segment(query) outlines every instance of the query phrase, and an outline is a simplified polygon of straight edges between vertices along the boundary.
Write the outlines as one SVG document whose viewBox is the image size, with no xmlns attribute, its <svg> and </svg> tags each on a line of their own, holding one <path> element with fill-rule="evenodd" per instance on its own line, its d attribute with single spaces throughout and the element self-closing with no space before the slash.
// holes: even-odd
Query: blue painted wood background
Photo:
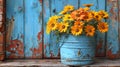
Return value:
<svg viewBox="0 0 120 67">
<path fill-rule="evenodd" d="M 108 13 L 109 11 L 110 16 L 109 20 L 104 20 L 109 22 L 109 30 L 107 34 L 102 34 L 98 32 L 98 35 L 96 36 L 97 40 L 96 56 L 101 57 L 105 57 L 105 56 L 109 58 L 118 58 L 120 55 L 120 44 L 119 46 L 120 41 L 119 33 L 120 26 L 119 21 L 120 21 L 119 14 L 118 15 L 120 7 L 119 5 L 120 1 L 116 0 L 6 0 L 6 20 L 7 18 L 6 27 L 6 32 L 7 30 L 6 39 L 6 58 L 58 58 L 60 57 L 59 50 L 59 46 L 56 42 L 56 37 L 54 33 L 49 34 L 51 35 L 46 34 L 46 25 L 48 20 L 50 16 L 54 15 L 62 10 L 65 5 L 73 5 L 76 9 L 80 7 L 84 7 L 81 5 L 84 4 L 93 3 L 92 9 L 97 11 L 103 9 L 101 10 L 106 10 Z"/>
<path fill-rule="evenodd" d="M 31 1 L 27 0 L 7 0 L 6 3 L 6 8 L 7 29 L 6 51 L 6 58 L 41 58 L 43 54 L 42 53 L 42 2 L 41 4 L 39 0 L 29 0 Z"/>
</svg>

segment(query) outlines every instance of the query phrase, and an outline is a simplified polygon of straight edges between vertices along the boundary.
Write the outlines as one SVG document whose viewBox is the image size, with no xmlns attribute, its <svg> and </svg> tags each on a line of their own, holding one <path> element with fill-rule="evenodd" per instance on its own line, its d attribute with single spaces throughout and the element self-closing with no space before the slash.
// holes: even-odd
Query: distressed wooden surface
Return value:
<svg viewBox="0 0 120 67">
<path fill-rule="evenodd" d="M 5 25 L 5 14 L 4 10 L 5 10 L 4 6 L 3 2 L 4 4 L 4 0 L 0 0 L 0 60 L 4 60 L 5 55 L 4 52 L 4 46 L 5 42 L 4 44 L 5 36 L 5 30 L 4 27 L 5 29 L 4 23 Z"/>
<path fill-rule="evenodd" d="M 43 47 L 44 51 L 44 58 L 59 58 L 60 57 L 59 50 L 59 44 L 55 43 L 57 42 L 56 39 L 57 41 L 56 36 L 54 33 L 51 33 L 50 35 L 46 34 L 46 27 L 45 29 L 46 25 L 46 24 L 50 16 L 55 15 L 55 14 L 60 12 L 63 8 L 64 6 L 70 4 L 68 5 L 72 5 L 76 7 L 74 8 L 78 8 L 78 2 L 79 4 L 78 0 L 73 0 L 75 1 L 69 0 L 65 1 L 67 0 L 44 0 L 44 2 L 43 0 L 44 4 L 43 7 L 44 5 L 43 11 L 44 9 L 43 15 L 44 15 L 43 19 L 44 23 L 44 49 Z"/>
<path fill-rule="evenodd" d="M 6 0 L 6 17 L 7 21 L 6 26 L 7 27 L 6 30 L 7 31 L 6 36 L 6 58 L 23 58 L 24 56 L 24 50 L 23 37 L 22 37 L 24 33 L 24 31 L 23 33 L 24 29 L 23 25 L 24 27 L 23 16 L 23 0 Z"/>
<path fill-rule="evenodd" d="M 6 55 L 7 57 L 5 58 L 41 58 L 42 56 L 42 32 L 43 34 L 42 27 L 42 5 L 41 1 L 37 0 L 29 0 L 31 1 L 27 0 L 7 0 L 6 3 L 7 3 L 6 6 L 7 23 L 6 27 L 7 26 L 6 30 L 7 28 L 6 43 Z"/>
<path fill-rule="evenodd" d="M 118 20 L 119 24 L 118 22 L 119 27 L 118 30 L 119 28 L 118 33 L 120 33 L 120 0 L 118 0 L 118 11 L 119 11 L 118 15 L 119 15 Z M 118 36 L 119 38 L 119 54 L 120 52 L 120 35 Z M 119 57 L 120 59 L 120 54 Z"/>
<path fill-rule="evenodd" d="M 106 55 L 107 57 L 111 59 L 115 59 L 119 57 L 120 57 L 120 45 L 119 41 L 120 43 L 119 38 L 119 31 L 118 33 L 119 29 L 119 24 L 118 26 L 119 22 L 118 19 L 119 15 L 118 10 L 118 0 L 107 0 L 107 11 L 108 11 L 110 16 L 108 21 L 109 25 L 109 30 L 107 36 L 107 46 L 106 50 L 107 48 Z"/>
<path fill-rule="evenodd" d="M 25 25 L 24 36 L 25 37 L 24 44 L 25 44 L 24 47 L 25 54 L 25 58 L 42 58 L 42 32 L 43 34 L 42 27 L 42 3 L 38 0 L 24 0 L 24 5 L 25 3 L 24 8 L 25 6 L 24 20 L 25 20 L 24 23 L 25 24 L 24 27 Z"/>
<path fill-rule="evenodd" d="M 48 0 L 44 0 L 43 3 L 43 16 L 44 30 L 44 58 L 45 56 L 50 57 L 50 50 L 49 52 L 50 48 L 50 46 L 49 48 L 50 44 L 50 34 L 49 36 L 46 32 L 46 25 L 48 20 L 50 16 L 50 1 Z"/>
<path fill-rule="evenodd" d="M 8 60 L 0 63 L 0 67 L 71 67 L 66 65 L 61 64 L 59 59 L 46 59 L 44 60 Z M 95 63 L 90 65 L 80 66 L 76 66 L 79 67 L 120 67 L 120 63 L 119 65 L 120 61 L 120 59 L 116 60 L 111 60 L 103 59 L 103 57 L 101 61 L 101 59 L 96 59 Z"/>
<path fill-rule="evenodd" d="M 120 1 L 118 0 L 6 0 L 6 14 L 7 20 L 6 24 L 7 28 L 6 29 L 7 33 L 6 38 L 6 58 L 43 58 L 41 57 L 48 58 L 58 58 L 60 57 L 59 50 L 59 46 L 56 42 L 56 37 L 54 33 L 49 34 L 51 35 L 46 34 L 46 24 L 50 16 L 51 16 L 61 11 L 66 4 L 67 6 L 67 4 L 75 6 L 75 9 L 83 5 L 81 4 L 93 3 L 94 5 L 92 8 L 92 9 L 97 10 L 102 10 L 100 9 L 107 10 L 108 13 L 109 11 L 110 17 L 110 18 L 111 19 L 107 20 L 109 24 L 109 30 L 106 37 L 105 34 L 102 34 L 98 32 L 97 39 L 97 43 L 96 56 L 100 56 L 104 57 L 106 52 L 106 56 L 111 59 L 120 57 L 120 40 L 119 33 L 120 28 L 119 23 L 120 19 L 120 15 L 118 11 L 120 11 Z M 107 43 L 107 48 L 106 45 L 106 41 Z M 44 29 L 44 30 L 41 29 L 45 28 Z M 3 30 L 2 27 L 1 29 Z M 119 6 L 118 4 L 119 2 Z M 42 15 L 43 13 L 43 17 Z M 107 42 L 106 40 L 107 38 Z M 1 11 L 1 8 L 0 10 Z M 1 15 L 1 12 L 0 13 Z"/>
</svg>

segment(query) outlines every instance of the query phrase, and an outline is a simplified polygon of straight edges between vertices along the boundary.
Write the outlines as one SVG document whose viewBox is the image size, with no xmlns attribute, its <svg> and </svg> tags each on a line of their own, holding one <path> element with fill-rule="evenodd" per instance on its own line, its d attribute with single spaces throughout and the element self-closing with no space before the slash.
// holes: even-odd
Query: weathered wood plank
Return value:
<svg viewBox="0 0 120 67">
<path fill-rule="evenodd" d="M 120 34 L 120 0 L 118 0 L 118 9 L 119 13 L 118 11 L 119 18 L 118 16 L 118 23 L 119 27 L 118 30 L 119 28 L 118 33 Z M 120 35 L 117 37 L 119 37 L 119 49 L 120 51 Z M 120 59 L 120 54 L 119 57 Z M 119 52 L 119 53 L 120 53 L 120 52 Z"/>
<path fill-rule="evenodd" d="M 97 32 L 97 37 L 96 35 L 97 42 L 95 43 L 97 43 L 96 56 L 105 56 L 105 34 L 104 34 Z M 80 0 L 80 7 L 83 7 L 83 4 L 93 4 L 93 7 L 92 5 L 91 9 L 96 11 L 101 10 L 105 10 L 105 0 Z"/>
<path fill-rule="evenodd" d="M 75 8 L 78 8 L 78 0 L 73 0 L 75 1 L 71 0 L 50 0 L 52 1 L 48 0 L 43 2 L 45 3 L 44 6 L 45 10 L 44 8 L 45 12 L 44 10 L 45 14 L 44 12 L 44 21 L 45 27 L 49 17 L 61 11 L 65 5 L 69 5 L 67 4 L 75 6 Z M 56 36 L 54 33 L 52 33 L 49 35 L 48 36 L 45 32 L 44 37 L 45 37 L 44 40 L 44 47 L 45 45 L 44 52 L 44 57 L 47 58 L 59 58 L 59 45 L 55 42 L 57 42 L 56 39 L 57 41 Z M 46 15 L 48 16 L 45 16 Z"/>
<path fill-rule="evenodd" d="M 115 59 L 119 57 L 120 55 L 120 49 L 119 38 L 119 34 L 118 29 L 119 31 L 119 27 L 118 22 L 119 24 L 118 19 L 118 0 L 107 0 L 107 11 L 108 11 L 110 16 L 109 17 L 108 24 L 109 22 L 109 30 L 107 34 L 107 46 L 106 50 L 107 48 L 106 55 L 107 57 L 111 59 Z"/>
<path fill-rule="evenodd" d="M 7 23 L 6 24 L 7 28 L 6 29 L 7 32 L 6 35 L 7 33 L 6 37 L 7 41 L 6 39 L 6 56 L 7 54 L 6 58 L 12 58 L 10 59 L 15 58 L 23 58 L 24 56 L 24 49 L 23 40 L 23 36 L 24 32 L 23 34 L 24 29 L 23 25 L 24 27 L 23 16 L 23 0 L 6 0 L 6 13 Z"/>
<path fill-rule="evenodd" d="M 92 64 L 83 66 L 69 66 L 62 64 L 61 65 L 60 59 L 49 59 L 39 60 L 41 59 L 35 60 L 6 60 L 5 62 L 1 62 L 0 65 L 0 67 L 120 67 L 120 59 L 114 60 L 115 61 L 102 58 L 98 58 L 100 59 L 96 59 L 96 62 Z"/>
<path fill-rule="evenodd" d="M 106 42 L 105 36 L 106 38 L 105 33 L 103 33 L 97 32 L 97 41 L 96 54 L 97 57 L 105 57 L 106 53 L 106 43 L 105 40 Z M 106 0 L 97 0 L 97 10 L 106 10 Z"/>
<path fill-rule="evenodd" d="M 4 12 L 5 8 L 5 1 L 4 0 L 0 0 L 0 17 L 1 15 L 0 20 L 0 60 L 4 60 L 5 56 L 5 52 L 3 51 L 5 51 L 4 46 L 5 48 L 5 24 L 4 26 L 5 22 L 5 10 Z"/>
<path fill-rule="evenodd" d="M 49 36 L 46 32 L 46 26 L 48 19 L 49 21 L 50 13 L 50 0 L 43 0 L 43 17 L 44 31 L 44 49 L 43 47 L 44 51 L 44 59 L 46 57 L 50 57 L 50 46 L 49 48 L 50 42 L 50 34 Z"/>
<path fill-rule="evenodd" d="M 24 16 L 25 20 L 25 34 L 24 32 L 25 38 L 25 42 L 24 40 L 25 44 L 24 46 L 25 48 L 25 58 L 42 58 L 42 5 L 41 1 L 37 0 L 24 0 L 25 6 L 25 18 Z"/>
</svg>

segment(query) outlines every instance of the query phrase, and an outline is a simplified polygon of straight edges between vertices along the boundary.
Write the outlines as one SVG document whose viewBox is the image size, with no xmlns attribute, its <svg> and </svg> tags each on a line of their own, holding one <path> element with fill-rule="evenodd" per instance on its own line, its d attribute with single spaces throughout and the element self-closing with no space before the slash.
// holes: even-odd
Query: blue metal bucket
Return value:
<svg viewBox="0 0 120 67">
<path fill-rule="evenodd" d="M 78 65 L 82 66 L 80 65 L 87 65 L 93 63 L 94 61 L 96 43 L 95 42 L 95 38 L 93 37 L 89 37 L 82 35 L 84 36 L 81 36 L 77 37 L 79 36 L 74 36 L 70 35 L 69 37 L 65 39 L 64 37 L 64 41 L 61 41 L 60 44 L 62 44 L 61 48 L 60 49 L 61 59 L 61 63 L 68 65 L 78 66 Z"/>
</svg>

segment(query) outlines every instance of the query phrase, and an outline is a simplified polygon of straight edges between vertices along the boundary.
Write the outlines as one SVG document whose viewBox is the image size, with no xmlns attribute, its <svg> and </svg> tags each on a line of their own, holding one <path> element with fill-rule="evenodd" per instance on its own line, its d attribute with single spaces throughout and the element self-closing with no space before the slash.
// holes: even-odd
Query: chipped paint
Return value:
<svg viewBox="0 0 120 67">
<path fill-rule="evenodd" d="M 6 51 L 10 53 L 8 57 L 9 58 L 23 58 L 24 56 L 24 49 L 23 51 L 24 46 L 22 42 L 21 41 L 16 39 L 17 40 L 11 40 L 10 44 L 6 46 Z"/>
<path fill-rule="evenodd" d="M 5 42 L 4 44 L 5 40 L 5 28 L 4 23 L 5 25 L 4 21 L 5 23 L 5 10 L 4 12 L 5 8 L 4 9 L 5 5 L 4 3 L 5 1 L 4 0 L 0 0 L 0 60 L 4 60 L 5 56 L 4 52 L 5 52 L 4 48 L 5 46 Z"/>
<path fill-rule="evenodd" d="M 39 32 L 37 36 L 39 45 L 38 46 L 37 48 L 30 48 L 30 49 L 32 52 L 32 57 L 30 58 L 41 58 L 42 56 L 42 49 L 43 51 L 42 46 L 43 46 L 42 41 L 42 36 L 43 32 L 41 32 L 43 31 Z"/>
<path fill-rule="evenodd" d="M 39 32 L 37 36 L 38 40 L 41 40 L 42 38 L 43 31 L 42 31 L 40 32 Z"/>
<path fill-rule="evenodd" d="M 3 42 L 4 39 L 4 37 L 3 33 L 0 33 L 0 44 L 3 44 L 4 40 Z"/>
<path fill-rule="evenodd" d="M 115 59 L 119 58 L 120 54 L 118 54 L 119 52 L 116 54 L 112 54 L 114 53 L 110 50 L 112 49 L 109 49 L 106 54 L 107 58 L 111 59 Z"/>
<path fill-rule="evenodd" d="M 81 54 L 80 49 L 78 52 L 78 56 L 82 55 Z"/>
<path fill-rule="evenodd" d="M 119 8 L 118 5 L 119 7 L 118 2 L 120 0 L 107 0 L 107 11 L 108 11 L 110 16 L 109 17 L 108 21 L 109 25 L 109 30 L 107 34 L 107 44 L 106 53 L 106 57 L 110 59 L 115 59 L 119 57 L 120 55 L 119 56 L 120 51 L 119 53 L 120 49 L 119 46 L 120 48 L 120 43 L 119 38 L 120 40 L 119 33 L 119 27 L 120 29 L 119 22 L 119 18 L 118 20 L 119 16 L 119 12 L 118 14 L 119 9 L 117 8 Z"/>
<path fill-rule="evenodd" d="M 5 56 L 6 55 L 2 54 L 0 56 L 0 60 L 4 60 Z"/>
<path fill-rule="evenodd" d="M 42 3 L 42 0 L 39 0 L 40 3 Z"/>
<path fill-rule="evenodd" d="M 96 48 L 96 56 L 99 57 L 104 57 L 105 56 L 104 51 L 101 51 L 101 50 L 103 47 L 103 40 L 99 40 L 99 41 Z"/>
<path fill-rule="evenodd" d="M 32 57 L 30 58 L 41 58 L 42 56 L 42 43 L 40 43 L 38 47 L 39 48 L 33 48 L 29 49 L 32 51 Z"/>
</svg>

